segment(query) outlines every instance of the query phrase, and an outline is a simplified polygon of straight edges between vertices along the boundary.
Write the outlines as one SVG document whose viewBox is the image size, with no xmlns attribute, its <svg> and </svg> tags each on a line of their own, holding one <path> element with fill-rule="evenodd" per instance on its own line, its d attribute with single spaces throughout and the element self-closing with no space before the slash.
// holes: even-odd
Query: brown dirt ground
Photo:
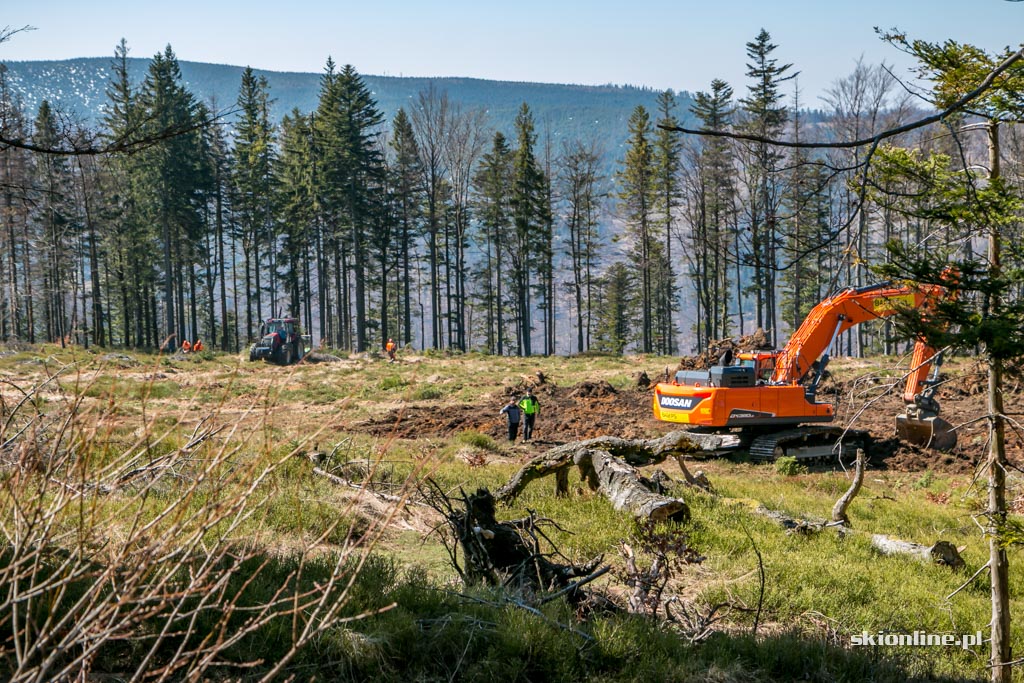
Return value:
<svg viewBox="0 0 1024 683">
<path fill-rule="evenodd" d="M 876 467 L 899 471 L 931 470 L 948 473 L 970 473 L 984 460 L 987 450 L 987 424 L 977 418 L 985 413 L 987 378 L 979 366 L 969 366 L 949 378 L 937 391 L 943 417 L 957 428 L 958 445 L 948 454 L 908 444 L 895 438 L 894 416 L 902 411 L 902 388 L 898 378 L 883 378 L 872 374 L 840 380 L 827 378 L 820 391 L 819 398 L 837 403 L 837 423 L 871 433 L 870 459 Z M 549 383 L 534 387 L 541 404 L 535 435 L 537 448 L 603 435 L 640 439 L 673 430 L 675 426 L 652 419 L 652 388 L 637 387 L 617 390 L 605 382 L 584 382 L 564 387 Z M 508 398 L 521 395 L 526 383 L 506 388 L 504 394 L 484 398 L 482 405 L 410 405 L 390 410 L 387 414 L 349 426 L 355 430 L 383 437 L 399 438 L 448 437 L 468 430 L 488 434 L 500 443 L 505 440 L 505 420 L 498 412 Z M 1008 373 L 1005 397 L 1006 409 L 1011 416 L 1021 401 L 1024 382 L 1019 373 Z M 1007 450 L 1012 463 L 1024 464 L 1024 437 L 1011 425 L 1007 432 Z M 707 358 L 683 358 L 680 367 L 697 367 Z"/>
</svg>

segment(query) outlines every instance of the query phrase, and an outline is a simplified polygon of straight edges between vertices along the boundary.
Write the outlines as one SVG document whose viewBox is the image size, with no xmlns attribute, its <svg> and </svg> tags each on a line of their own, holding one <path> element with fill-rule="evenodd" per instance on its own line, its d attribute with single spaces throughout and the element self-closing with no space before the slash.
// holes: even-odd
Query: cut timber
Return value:
<svg viewBox="0 0 1024 683">
<path fill-rule="evenodd" d="M 931 562 L 957 569 L 963 567 L 965 563 L 954 545 L 946 541 L 937 541 L 934 545 L 930 546 L 890 538 L 883 535 L 876 534 L 872 536 L 872 546 L 884 555 L 908 555 L 926 562 Z"/>
</svg>

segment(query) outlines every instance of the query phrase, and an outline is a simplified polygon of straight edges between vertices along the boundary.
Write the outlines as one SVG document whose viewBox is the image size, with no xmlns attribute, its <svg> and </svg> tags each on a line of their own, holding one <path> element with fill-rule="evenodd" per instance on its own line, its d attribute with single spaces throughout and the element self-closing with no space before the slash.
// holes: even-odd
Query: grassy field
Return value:
<svg viewBox="0 0 1024 683">
<path fill-rule="evenodd" d="M 137 669 L 170 679 L 425 680 L 830 680 L 985 679 L 987 647 L 851 646 L 851 636 L 866 633 L 987 634 L 989 607 L 986 573 L 967 581 L 987 560 L 987 542 L 978 526 L 985 492 L 971 471 L 872 469 L 849 511 L 853 533 L 790 534 L 753 509 L 760 505 L 803 518 L 826 519 L 850 475 L 831 465 L 789 475 L 739 457 L 698 462 L 716 489 L 714 495 L 685 488 L 675 464 L 662 465 L 693 513 L 687 525 L 657 532 L 684 535 L 703 562 L 674 565 L 656 618 L 613 610 L 578 611 L 560 599 L 529 611 L 530 596 L 460 583 L 435 530 L 444 525 L 436 512 L 418 503 L 427 477 L 451 495 L 503 484 L 526 460 L 585 428 L 654 436 L 667 430 L 652 420 L 634 376 L 641 370 L 657 378 L 674 359 L 586 357 L 534 359 L 402 354 L 396 365 L 372 356 L 283 368 L 221 354 L 169 357 L 48 346 L 0 353 L 3 577 L 8 592 L 2 607 L 5 676 L 19 680 L 56 680 L 88 673 L 126 679 Z M 613 569 L 590 587 L 622 608 L 628 589 L 621 543 L 640 548 L 649 533 L 573 480 L 569 498 L 555 497 L 553 483 L 540 481 L 497 515 L 501 520 L 535 514 L 558 523 L 546 531 L 554 550 L 579 563 L 600 554 Z M 538 370 L 566 397 L 578 383 L 604 381 L 617 392 L 600 405 L 627 408 L 605 424 L 592 425 L 595 405 L 579 399 L 556 405 L 543 394 L 537 444 L 506 443 L 497 413 L 505 398 L 535 379 Z M 968 566 L 960 571 L 877 554 L 869 542 L 875 533 L 929 545 L 941 538 L 957 545 Z M 1014 615 L 1024 607 L 1020 549 L 1009 550 Z M 717 605 L 719 620 L 698 638 L 692 626 Z M 1021 478 L 1011 475 L 1011 498 L 1024 498 Z M 1019 617 L 1013 629 L 1015 652 L 1024 646 Z M 690 619 L 664 620 L 664 603 Z"/>
</svg>

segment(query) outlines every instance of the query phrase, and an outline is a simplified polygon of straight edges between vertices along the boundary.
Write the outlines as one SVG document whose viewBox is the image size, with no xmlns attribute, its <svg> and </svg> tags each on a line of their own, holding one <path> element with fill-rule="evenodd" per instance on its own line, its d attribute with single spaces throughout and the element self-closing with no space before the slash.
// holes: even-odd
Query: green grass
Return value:
<svg viewBox="0 0 1024 683">
<path fill-rule="evenodd" d="M 882 630 L 969 633 L 987 628 L 988 594 L 984 575 L 948 601 L 948 596 L 987 560 L 987 546 L 974 521 L 984 494 L 963 476 L 869 471 L 865 486 L 848 511 L 855 532 L 842 538 L 830 529 L 809 537 L 788 535 L 775 523 L 752 512 L 753 501 L 798 517 L 828 518 L 836 498 L 850 485 L 845 473 L 716 460 L 702 464 L 720 496 L 715 497 L 680 487 L 672 493 L 688 500 L 693 518 L 682 529 L 705 562 L 680 569 L 671 588 L 697 609 L 724 602 L 753 609 L 758 603 L 758 548 L 767 580 L 758 636 L 751 635 L 754 613 L 735 609 L 708 641 L 691 646 L 672 626 L 629 615 L 597 612 L 581 616 L 560 600 L 544 605 L 542 618 L 508 603 L 511 596 L 494 589 L 456 586 L 445 552 L 429 530 L 438 523 L 415 510 L 373 543 L 374 558 L 363 566 L 343 605 L 346 616 L 396 605 L 382 613 L 325 630 L 289 665 L 296 678 L 399 680 L 724 680 L 900 680 L 945 676 L 954 680 L 985 677 L 984 656 L 952 649 L 848 648 L 850 634 Z M 476 353 L 419 357 L 404 352 L 396 365 L 376 360 L 282 368 L 212 353 L 185 362 L 137 353 L 133 368 L 102 367 L 94 353 L 50 347 L 0 357 L 0 368 L 28 387 L 57 363 L 75 363 L 84 374 L 62 376 L 60 385 L 70 396 L 81 396 L 90 421 L 72 430 L 74 447 L 86 449 L 72 478 L 116 460 L 127 449 L 168 432 L 145 456 L 153 460 L 182 447 L 203 417 L 222 429 L 141 496 L 137 487 L 89 497 L 85 509 L 104 513 L 113 540 L 137 519 L 150 520 L 169 504 L 189 496 L 181 507 L 186 519 L 252 485 L 260 508 L 231 528 L 234 540 L 256 551 L 266 568 L 245 590 L 247 603 L 260 604 L 306 562 L 300 584 L 313 587 L 354 539 L 371 543 L 386 505 L 365 501 L 353 504 L 352 490 L 313 473 L 313 463 L 301 456 L 285 459 L 290 451 L 336 453 L 323 468 L 346 475 L 342 462 L 370 461 L 374 481 L 397 486 L 429 476 L 454 497 L 482 486 L 497 489 L 518 469 L 524 454 L 475 431 L 411 441 L 379 439 L 350 429 L 360 419 L 385 412 L 400 400 L 431 401 L 441 411 L 448 405 L 500 394 L 542 371 L 559 387 L 589 379 L 627 387 L 640 369 L 655 377 L 675 359 L 580 356 L 565 358 L 499 359 Z M 557 523 L 542 527 L 559 551 L 576 562 L 601 555 L 617 569 L 594 585 L 621 599 L 624 590 L 618 544 L 634 534 L 633 520 L 571 477 L 569 497 L 556 498 L 552 479 L 533 482 L 518 500 L 497 510 L 501 520 L 533 514 Z M 963 548 L 968 571 L 959 573 L 901 558 L 882 558 L 869 546 L 872 532 L 927 544 L 941 538 Z M 273 620 L 239 643 L 227 659 L 238 663 L 256 655 L 271 663 L 291 637 L 292 624 Z M 111 643 L 98 655 L 96 673 L 112 673 L 143 650 L 127 642 Z M 1010 549 L 1013 614 L 1024 614 L 1022 552 Z M 69 401 L 49 394 L 41 408 L 56 411 Z M 223 522 L 204 531 L 211 540 L 230 527 Z M 1015 651 L 1022 649 L 1024 631 L 1014 624 Z M 74 538 L 75 517 L 68 517 L 65 538 Z M 216 469 L 206 467 L 223 452 L 231 453 Z M 463 456 L 469 451 L 487 460 L 486 467 Z M 304 418 L 303 406 L 328 406 Z M 591 636 L 593 643 L 566 629 L 569 625 Z M 269 476 L 259 479 L 262 470 L 283 460 Z M 250 675 L 227 668 L 225 677 Z M 14 514 L 9 497 L 2 514 Z M 674 464 L 663 468 L 678 479 Z M 4 486 L 22 481 L 11 474 Z"/>
</svg>

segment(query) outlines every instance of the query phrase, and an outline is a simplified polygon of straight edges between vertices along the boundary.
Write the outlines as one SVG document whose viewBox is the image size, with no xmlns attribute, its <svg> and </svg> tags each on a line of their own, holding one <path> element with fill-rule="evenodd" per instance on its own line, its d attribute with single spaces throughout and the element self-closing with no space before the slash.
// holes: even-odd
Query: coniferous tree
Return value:
<svg viewBox="0 0 1024 683">
<path fill-rule="evenodd" d="M 743 313 L 739 262 L 736 256 L 739 252 L 739 237 L 736 225 L 735 157 L 730 141 L 720 138 L 704 139 L 693 160 L 690 188 L 690 239 L 682 244 L 690 266 L 690 280 L 697 296 L 697 346 L 704 349 L 710 340 L 727 337 L 731 332 L 731 318 L 729 302 L 732 297 L 731 283 L 735 283 L 736 309 L 743 334 Z M 702 130 L 725 131 L 731 129 L 733 113 L 732 89 L 725 81 L 714 79 L 709 92 L 697 92 L 691 110 L 699 121 Z M 730 266 L 737 270 L 730 276 Z"/>
<path fill-rule="evenodd" d="M 633 338 L 632 319 L 636 304 L 634 269 L 620 261 L 616 261 L 600 279 L 599 288 L 596 327 L 594 335 L 594 349 L 617 354 L 622 354 Z"/>
<path fill-rule="evenodd" d="M 753 268 L 753 280 L 750 287 L 755 297 L 756 325 L 770 330 L 770 335 L 773 342 L 777 339 L 776 274 L 778 267 L 778 211 L 781 198 L 781 185 L 777 172 L 783 157 L 774 147 L 764 142 L 755 142 L 749 149 L 750 156 L 746 168 L 748 219 L 750 238 L 748 257 Z M 783 102 L 782 83 L 795 77 L 797 73 L 788 73 L 792 64 L 780 65 L 777 59 L 771 56 L 777 46 L 773 44 L 769 33 L 762 29 L 754 40 L 747 44 L 747 75 L 752 81 L 748 86 L 748 96 L 740 100 L 745 114 L 744 130 L 765 139 L 774 139 L 780 136 L 788 119 L 788 111 Z"/>
<path fill-rule="evenodd" d="M 477 242 L 483 245 L 483 262 L 478 278 L 485 315 L 484 328 L 484 345 L 490 352 L 504 355 L 506 348 L 505 314 L 508 291 L 504 286 L 506 276 L 503 257 L 508 248 L 506 244 L 512 241 L 511 184 L 514 153 L 501 132 L 495 132 L 490 150 L 484 154 L 477 170 L 474 181 L 479 229 Z"/>
<path fill-rule="evenodd" d="M 660 342 L 657 352 L 667 355 L 675 354 L 675 332 L 674 315 L 677 308 L 676 299 L 675 269 L 672 257 L 672 239 L 676 231 L 676 212 L 680 204 L 680 175 L 682 163 L 682 144 L 679 138 L 670 128 L 679 126 L 679 122 L 673 112 L 677 106 L 676 97 L 671 89 L 659 94 L 657 101 L 658 113 L 657 128 L 654 138 L 654 155 L 657 180 L 656 207 L 663 236 L 662 248 L 665 271 L 655 282 L 655 333 Z"/>
<path fill-rule="evenodd" d="M 179 65 L 169 45 L 165 51 L 154 56 L 140 94 L 140 105 L 144 111 L 142 131 L 153 137 L 169 136 L 145 150 L 139 199 L 145 217 L 158 227 L 163 258 L 163 329 L 154 314 L 154 339 L 165 348 L 175 348 L 187 335 L 185 323 L 184 279 L 191 274 L 193 239 L 202 223 L 196 204 L 203 178 L 197 167 L 201 162 L 201 146 L 197 125 L 200 113 L 193 95 L 183 86 Z M 156 291 L 149 294 L 156 301 Z"/>
<path fill-rule="evenodd" d="M 149 245 L 157 242 L 159 238 L 152 225 L 144 216 L 145 201 L 142 195 L 144 186 L 146 154 L 134 155 L 111 155 L 104 158 L 104 166 L 109 179 L 108 206 L 111 216 L 105 240 L 110 259 L 108 268 L 112 273 L 116 292 L 111 295 L 116 313 L 110 320 L 113 327 L 115 317 L 120 319 L 121 343 L 127 346 L 155 346 L 157 342 L 148 336 L 147 293 L 155 291 L 157 280 L 157 265 L 145 256 Z M 103 140 L 112 143 L 140 136 L 145 114 L 140 98 L 129 77 L 127 43 L 122 39 L 116 49 L 112 65 L 112 77 L 107 89 L 107 102 L 103 122 Z"/>
<path fill-rule="evenodd" d="M 630 241 L 630 259 L 638 278 L 638 293 L 640 312 L 640 350 L 646 354 L 655 351 L 653 316 L 655 303 L 654 256 L 655 245 L 659 242 L 658 226 L 654 212 L 658 189 L 650 117 L 643 105 L 635 107 L 629 121 L 629 136 L 623 170 L 618 173 L 620 209 Z"/>
<path fill-rule="evenodd" d="M 532 356 L 532 289 L 535 283 L 535 268 L 544 243 L 543 207 L 544 175 L 538 164 L 535 154 L 536 135 L 533 115 L 525 102 L 520 108 L 515 120 L 517 143 L 513 158 L 511 205 L 514 237 L 508 253 L 515 293 L 514 307 L 517 323 L 517 338 L 519 355 Z"/>
<path fill-rule="evenodd" d="M 268 116 L 269 92 L 265 77 L 257 77 L 250 66 L 243 71 L 237 103 L 239 114 L 234 133 L 232 174 L 234 187 L 234 209 L 238 227 L 241 232 L 245 268 L 244 277 L 246 295 L 246 337 L 252 338 L 257 324 L 266 314 L 276 315 L 274 296 L 273 257 L 275 250 L 274 212 L 276 153 L 274 128 Z M 270 296 L 269 305 L 264 304 L 264 292 Z M 265 254 L 268 262 L 264 268 L 263 259 Z"/>
<path fill-rule="evenodd" d="M 4 270 L 2 290 L 3 296 L 2 337 L 7 340 L 24 339 L 34 342 L 34 326 L 31 275 L 29 264 L 30 242 L 27 235 L 29 199 L 19 188 L 28 184 L 26 180 L 29 174 L 30 159 L 27 151 L 10 146 L 0 149 L 0 240 L 3 246 L 2 266 Z M 27 123 L 19 105 L 9 86 L 6 67 L 0 63 L 0 132 L 9 139 L 24 139 L 28 138 Z"/>
<path fill-rule="evenodd" d="M 395 214 L 399 266 L 397 271 L 400 296 L 400 311 L 397 317 L 400 324 L 395 336 L 408 345 L 413 341 L 411 283 L 415 257 L 414 250 L 415 237 L 420 231 L 423 201 L 422 169 L 420 165 L 420 153 L 411 121 L 403 108 L 399 108 L 393 121 L 390 143 L 394 156 L 390 165 L 391 185 L 395 194 L 393 210 Z"/>
<path fill-rule="evenodd" d="M 315 194 L 312 175 L 313 159 L 311 122 L 309 118 L 295 108 L 281 122 L 278 186 L 279 223 L 281 227 L 281 255 L 278 262 L 279 272 L 285 284 L 289 311 L 294 315 L 301 315 L 307 326 L 313 322 L 308 318 L 311 310 L 311 247 L 315 223 Z"/>
<path fill-rule="evenodd" d="M 50 341 L 59 341 L 63 347 L 72 332 L 72 323 L 69 319 L 69 302 L 67 294 L 73 287 L 74 268 L 71 261 L 75 242 L 75 227 L 72 206 L 71 169 L 67 159 L 54 155 L 36 155 L 36 187 L 40 190 L 35 200 L 38 243 L 42 245 L 43 265 L 41 272 L 42 291 L 44 299 L 43 316 L 45 338 Z M 58 146 L 58 126 L 55 113 L 47 100 L 42 100 L 33 127 L 33 143 L 42 148 L 51 148 Z"/>
<path fill-rule="evenodd" d="M 576 314 L 576 353 L 582 353 L 590 347 L 590 336 L 593 325 L 594 270 L 599 256 L 598 218 L 601 213 L 599 187 L 603 179 L 600 173 L 601 152 L 594 144 L 588 145 L 577 140 L 565 146 L 561 156 L 558 178 L 559 192 L 565 205 L 566 238 L 567 250 L 571 262 L 572 288 Z"/>
<path fill-rule="evenodd" d="M 909 185 L 913 192 L 873 193 L 876 201 L 914 217 L 921 215 L 916 204 L 926 199 L 929 217 L 949 228 L 940 244 L 902 244 L 894 240 L 888 246 L 894 262 L 878 269 L 885 275 L 949 285 L 947 259 L 955 263 L 954 283 L 959 296 L 933 313 L 907 312 L 908 333 L 927 336 L 934 347 L 979 348 L 988 367 L 988 437 L 986 445 L 987 503 L 985 512 L 991 604 L 989 676 L 992 683 L 1007 683 L 1012 680 L 1011 629 L 1006 481 L 1008 467 L 1005 438 L 1007 420 L 1003 400 L 1003 375 L 1006 363 L 1024 358 L 1024 301 L 1017 295 L 1024 263 L 1019 247 L 1024 236 L 1020 231 L 1024 200 L 1020 188 L 1009 185 L 1003 175 L 1000 131 L 1006 121 L 1024 121 L 1024 68 L 1018 60 L 970 104 L 971 112 L 982 120 L 987 154 L 976 164 L 959 154 L 956 163 L 944 155 L 890 148 L 882 150 L 872 187 L 883 187 L 892 179 Z M 939 44 L 909 40 L 901 34 L 885 37 L 920 60 L 919 75 L 932 82 L 936 108 L 946 109 L 977 88 L 1000 64 L 1007 65 L 1011 52 L 993 56 L 973 46 L 950 41 Z M 987 248 L 983 259 L 953 248 L 958 240 L 984 239 Z"/>
</svg>

